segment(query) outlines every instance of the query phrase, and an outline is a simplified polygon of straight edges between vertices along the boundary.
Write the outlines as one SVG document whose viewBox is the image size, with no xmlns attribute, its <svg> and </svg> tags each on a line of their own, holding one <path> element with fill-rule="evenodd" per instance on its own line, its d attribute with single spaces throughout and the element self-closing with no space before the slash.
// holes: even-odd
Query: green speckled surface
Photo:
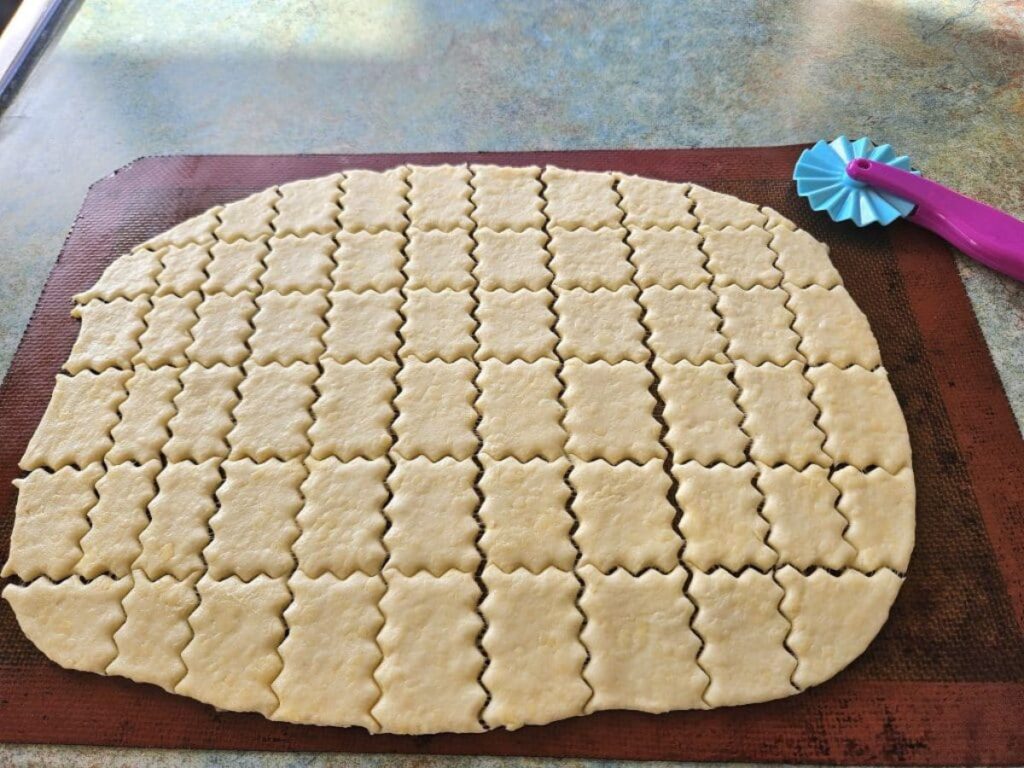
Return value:
<svg viewBox="0 0 1024 768">
<path fill-rule="evenodd" d="M 491 150 L 789 144 L 848 134 L 892 142 L 932 178 L 1024 217 L 1024 2 L 813 0 L 782 2 L 656 2 L 552 3 L 416 0 L 280 3 L 240 0 L 163 2 L 87 0 L 59 42 L 52 46 L 0 123 L 0 371 L 5 371 L 47 275 L 90 183 L 140 155 L 161 153 L 266 153 Z M 1019 422 L 1024 422 L 1024 287 L 964 261 L 962 274 Z M 196 753 L 188 761 L 153 752 L 119 757 L 93 750 L 0 748 L 0 763 L 249 765 L 256 759 L 227 753 Z M 435 765 L 444 759 L 365 759 L 364 765 Z M 327 765 L 301 757 L 296 765 Z"/>
</svg>

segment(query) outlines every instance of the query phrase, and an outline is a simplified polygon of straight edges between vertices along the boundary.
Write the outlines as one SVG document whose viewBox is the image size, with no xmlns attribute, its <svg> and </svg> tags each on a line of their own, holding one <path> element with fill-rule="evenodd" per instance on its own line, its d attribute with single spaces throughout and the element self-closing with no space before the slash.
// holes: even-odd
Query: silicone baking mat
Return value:
<svg viewBox="0 0 1024 768">
<path fill-rule="evenodd" d="M 17 463 L 49 400 L 53 379 L 73 343 L 78 323 L 70 318 L 71 295 L 90 286 L 110 262 L 129 247 L 206 208 L 282 182 L 353 168 L 383 169 L 400 163 L 485 162 L 504 164 L 553 164 L 576 169 L 615 170 L 677 181 L 694 181 L 779 210 L 827 244 L 851 294 L 869 317 L 909 425 L 918 491 L 917 543 L 907 578 L 888 623 L 865 654 L 834 680 L 788 700 L 736 708 L 660 715 L 608 712 L 513 732 L 417 737 L 371 736 L 362 730 L 274 724 L 257 715 L 222 712 L 150 686 L 61 669 L 44 658 L 22 635 L 6 602 L 0 608 L 0 741 L 160 747 L 235 748 L 857 764 L 1024 763 L 1024 445 L 948 250 L 940 241 L 909 225 L 858 230 L 809 211 L 788 180 L 800 147 L 733 149 L 559 152 L 490 154 L 151 157 L 136 162 L 93 185 L 47 283 L 0 392 L 0 540 L 8 542 L 14 512 Z"/>
</svg>

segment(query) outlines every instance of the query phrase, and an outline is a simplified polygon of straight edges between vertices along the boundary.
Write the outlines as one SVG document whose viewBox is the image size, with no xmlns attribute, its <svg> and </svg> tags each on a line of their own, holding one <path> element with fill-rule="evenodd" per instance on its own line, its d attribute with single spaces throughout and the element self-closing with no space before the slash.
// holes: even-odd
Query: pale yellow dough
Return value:
<svg viewBox="0 0 1024 768">
<path fill-rule="evenodd" d="M 139 682 L 153 683 L 171 692 L 186 673 L 186 667 L 180 655 L 193 636 L 186 620 L 198 606 L 199 598 L 194 585 L 199 575 L 194 574 L 182 582 L 168 576 L 152 581 L 141 570 L 133 573 L 131 590 L 122 601 L 125 620 L 113 637 L 118 653 L 107 669 L 108 673 L 124 676 Z"/>
<path fill-rule="evenodd" d="M 574 602 L 580 587 L 573 573 L 550 568 L 536 575 L 522 569 L 508 574 L 490 565 L 482 575 L 489 594 L 479 609 L 489 626 L 481 641 L 490 661 L 481 682 L 495 693 L 482 714 L 488 724 L 513 729 L 528 724 L 541 724 L 582 713 L 592 691 L 581 675 L 587 653 L 580 639 L 583 617 Z"/>
<path fill-rule="evenodd" d="M 380 729 L 368 711 L 380 694 L 371 674 L 381 661 L 381 653 L 375 639 L 384 621 L 377 606 L 386 589 L 380 577 L 355 573 L 342 580 L 328 574 L 312 579 L 298 571 L 289 582 L 288 587 L 294 597 L 284 615 L 290 633 L 280 647 L 282 670 L 271 686 L 279 702 L 272 715 L 273 719 L 304 723 L 329 724 L 344 722 L 363 726 L 372 731 Z"/>
<path fill-rule="evenodd" d="M 485 529 L 479 544 L 489 563 L 507 573 L 522 568 L 537 574 L 548 566 L 571 571 L 578 552 L 569 535 L 575 520 L 566 508 L 571 493 L 567 478 L 570 464 L 564 457 L 551 462 L 538 458 L 525 462 L 512 458 L 496 460 L 484 455 L 482 459 L 484 473 L 478 484 L 485 498 L 478 513 Z"/>
<path fill-rule="evenodd" d="M 314 579 L 328 573 L 344 579 L 355 573 L 375 574 L 379 572 L 387 553 L 380 539 L 387 525 L 382 509 L 388 495 L 385 480 L 389 467 L 384 459 L 341 461 L 333 456 L 322 460 L 306 459 L 308 475 L 299 489 L 305 502 L 296 519 L 301 532 L 292 549 L 296 558 L 298 571 Z"/>
<path fill-rule="evenodd" d="M 909 565 L 914 542 L 915 496 L 908 431 L 869 324 L 820 243 L 778 212 L 697 186 L 603 171 L 456 164 L 339 171 L 317 179 L 293 180 L 204 212 L 128 251 L 73 301 L 81 329 L 24 456 L 3 592 L 30 641 L 61 666 L 147 682 L 225 710 L 254 711 L 276 720 L 411 734 L 509 729 L 611 709 L 657 712 L 755 703 L 796 693 L 831 678 L 860 654 L 883 625 Z"/>
<path fill-rule="evenodd" d="M 779 285 L 781 274 L 774 264 L 778 255 L 768 248 L 772 235 L 763 229 L 753 226 L 742 230 L 730 227 L 720 231 L 710 231 L 706 235 L 702 249 L 708 254 L 707 268 L 715 275 L 715 282 L 719 285 L 736 285 L 747 290 L 757 285 L 772 287 Z"/>
<path fill-rule="evenodd" d="M 706 707 L 702 695 L 710 679 L 696 661 L 702 642 L 692 628 L 693 604 L 683 591 L 687 575 L 681 566 L 663 574 L 651 569 L 637 577 L 621 569 L 607 575 L 590 566 L 580 570 L 586 585 L 580 604 L 589 621 L 581 636 L 591 656 L 584 676 L 594 692 L 586 711 L 627 708 L 653 712 Z"/>
<path fill-rule="evenodd" d="M 546 291 L 532 291 L 524 289 L 513 292 L 498 289 L 480 292 L 476 315 L 480 325 L 476 333 L 480 345 L 476 356 L 482 360 L 494 358 L 506 363 L 518 360 L 533 362 L 542 357 L 554 358 L 554 349 L 558 339 L 553 328 L 556 318 L 552 306 L 552 294 Z"/>
<path fill-rule="evenodd" d="M 120 577 L 129 575 L 132 564 L 141 552 L 139 536 L 149 523 L 147 509 L 156 492 L 154 479 L 160 469 L 159 461 L 150 461 L 140 466 L 130 463 L 111 466 L 94 487 L 99 498 L 88 512 L 89 529 L 81 539 L 82 557 L 74 570 L 88 580 L 105 573 Z"/>
<path fill-rule="evenodd" d="M 674 511 L 668 499 L 671 480 L 664 472 L 662 463 L 655 460 L 639 465 L 626 461 L 614 466 L 601 460 L 590 462 L 574 461 L 568 480 L 577 493 L 571 508 L 580 525 L 573 536 L 581 552 L 580 566 L 593 565 L 604 573 L 620 566 L 632 572 L 651 567 L 667 571 L 677 566 L 681 540 L 673 525 Z"/>
<path fill-rule="evenodd" d="M 181 653 L 186 672 L 174 690 L 198 699 L 239 711 L 257 711 L 269 716 L 276 708 L 278 702 L 270 684 L 281 673 L 282 661 L 278 650 L 285 635 L 284 610 L 292 598 L 283 579 L 273 579 L 259 574 L 247 583 L 233 576 L 217 582 L 207 573 L 197 583 L 198 606 L 187 621 L 195 634 Z"/>
<path fill-rule="evenodd" d="M 172 294 L 155 296 L 152 300 L 152 308 L 145 317 L 145 328 L 139 338 L 140 350 L 133 356 L 132 361 L 136 366 L 143 364 L 154 368 L 167 365 L 181 366 L 188 362 L 184 352 L 192 341 L 191 329 L 198 319 L 196 310 L 202 300 L 202 295 L 197 291 L 180 296 Z"/>
<path fill-rule="evenodd" d="M 712 277 L 703 267 L 708 258 L 699 248 L 701 236 L 690 230 L 677 228 L 672 230 L 650 229 L 630 229 L 626 242 L 634 249 L 631 261 L 636 265 L 635 279 L 638 286 L 645 289 L 655 285 L 670 289 L 679 286 L 693 288 L 711 281 Z"/>
<path fill-rule="evenodd" d="M 550 266 L 554 274 L 554 286 L 565 289 L 577 288 L 592 292 L 601 287 L 614 290 L 628 284 L 634 270 L 628 258 L 630 249 L 624 241 L 626 230 L 604 228 L 594 231 L 586 229 L 567 230 L 560 227 L 552 228 L 550 246 L 551 257 Z"/>
<path fill-rule="evenodd" d="M 519 232 L 508 230 L 498 232 L 482 229 L 475 232 L 476 246 L 473 252 L 476 262 L 474 273 L 481 289 L 488 291 L 500 288 L 509 291 L 524 289 L 536 291 L 547 287 L 552 279 L 548 267 L 551 255 L 545 246 L 549 238 L 541 229 L 529 229 Z"/>
<path fill-rule="evenodd" d="M 205 267 L 205 273 L 209 278 L 201 284 L 200 288 L 207 294 L 223 292 L 234 295 L 243 291 L 256 292 L 261 288 L 259 278 L 267 270 L 264 260 L 269 250 L 264 236 L 257 240 L 237 240 L 232 242 L 217 240 L 210 248 L 212 259 Z"/>
<path fill-rule="evenodd" d="M 191 292 L 199 290 L 207 278 L 206 270 L 212 258 L 208 244 L 189 243 L 183 246 L 168 246 L 162 253 L 160 260 L 162 268 L 157 277 L 156 296 L 166 296 L 183 297 Z"/>
<path fill-rule="evenodd" d="M 602 287 L 590 293 L 582 288 L 561 292 L 554 305 L 557 316 L 556 331 L 561 340 L 557 345 L 561 358 L 577 358 L 588 363 L 599 361 L 614 363 L 625 361 L 642 362 L 650 355 L 643 344 L 644 328 L 640 323 L 641 307 L 637 301 L 637 289 L 631 285 L 612 291 Z"/>
<path fill-rule="evenodd" d="M 291 234 L 272 238 L 268 242 L 270 250 L 264 259 L 266 270 L 259 279 L 264 291 L 276 291 L 283 293 L 298 291 L 306 293 L 319 289 L 328 289 L 333 286 L 329 275 L 336 265 L 331 257 L 337 246 L 330 235 L 313 233 L 300 237 Z"/>
<path fill-rule="evenodd" d="M 475 643 L 484 625 L 478 611 L 480 591 L 471 573 L 449 571 L 438 577 L 423 571 L 412 577 L 395 572 L 386 575 L 387 589 L 378 607 L 386 622 L 376 639 L 384 658 L 373 674 L 381 693 L 370 713 L 385 731 L 414 734 L 440 731 L 472 732 L 481 730 L 480 715 L 487 696 L 478 681 L 485 660 Z"/>
<path fill-rule="evenodd" d="M 273 221 L 275 232 L 279 235 L 291 235 L 304 236 L 312 233 L 331 234 L 338 230 L 337 218 L 340 213 L 341 173 L 310 180 L 301 180 L 280 185 L 279 190 L 281 196 L 276 205 L 277 215 Z"/>
<path fill-rule="evenodd" d="M 76 306 L 71 314 L 82 320 L 82 327 L 78 338 L 64 367 L 67 372 L 74 374 L 87 369 L 97 372 L 111 367 L 126 368 L 132 359 L 140 350 L 139 339 L 144 330 L 143 317 L 149 309 L 148 303 L 140 298 L 129 300 L 118 298 L 108 302 L 93 300 L 87 304 Z"/>
</svg>

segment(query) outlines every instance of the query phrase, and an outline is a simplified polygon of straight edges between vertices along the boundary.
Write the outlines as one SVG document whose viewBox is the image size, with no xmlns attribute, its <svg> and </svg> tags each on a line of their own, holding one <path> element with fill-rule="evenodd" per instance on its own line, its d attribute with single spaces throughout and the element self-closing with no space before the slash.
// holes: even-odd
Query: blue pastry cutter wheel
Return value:
<svg viewBox="0 0 1024 768">
<path fill-rule="evenodd" d="M 1024 282 L 1024 222 L 992 207 L 967 197 L 923 177 L 911 167 L 909 156 L 896 154 L 888 144 L 876 145 L 867 138 L 850 141 L 843 135 L 830 142 L 820 141 L 802 153 L 793 172 L 798 194 L 808 199 L 813 211 L 826 211 L 835 222 L 850 221 L 860 227 L 876 223 L 887 225 L 901 217 L 934 232 L 965 254 L 994 269 Z"/>
</svg>

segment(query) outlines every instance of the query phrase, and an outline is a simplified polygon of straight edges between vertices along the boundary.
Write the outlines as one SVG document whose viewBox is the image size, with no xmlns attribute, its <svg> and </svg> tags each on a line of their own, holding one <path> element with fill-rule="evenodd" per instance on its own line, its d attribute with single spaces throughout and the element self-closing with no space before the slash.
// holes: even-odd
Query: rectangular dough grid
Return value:
<svg viewBox="0 0 1024 768">
<path fill-rule="evenodd" d="M 831 400 L 832 380 L 855 369 L 829 369 L 817 359 L 814 332 L 800 327 L 799 304 L 822 301 L 816 291 L 844 291 L 834 274 L 813 268 L 813 254 L 808 253 L 780 220 L 770 221 L 784 245 L 758 269 L 738 272 L 731 267 L 730 255 L 772 252 L 771 243 L 752 242 L 741 236 L 747 223 L 760 223 L 777 215 L 755 209 L 728 218 L 719 211 L 704 212 L 722 241 L 707 254 L 708 236 L 687 239 L 687 221 L 677 230 L 656 229 L 658 212 L 643 205 L 642 190 L 632 190 L 624 183 L 590 191 L 600 203 L 603 229 L 582 231 L 571 204 L 558 198 L 559 178 L 545 184 L 546 205 L 525 194 L 508 220 L 490 219 L 498 234 L 471 238 L 466 262 L 449 261 L 452 270 L 440 275 L 429 266 L 433 250 L 466 247 L 459 232 L 487 232 L 473 225 L 475 212 L 483 222 L 489 214 L 485 182 L 479 185 L 480 203 L 463 200 L 456 183 L 448 207 L 417 200 L 409 179 L 393 178 L 385 189 L 372 174 L 347 174 L 342 182 L 373 186 L 393 204 L 368 210 L 343 211 L 341 220 L 372 232 L 381 245 L 380 260 L 372 265 L 349 264 L 325 247 L 322 258 L 312 257 L 290 285 L 275 284 L 274 302 L 252 295 L 253 287 L 275 280 L 273 253 L 300 237 L 316 238 L 315 228 L 329 227 L 330 214 L 320 210 L 311 224 L 296 215 L 309 205 L 290 199 L 284 183 L 276 200 L 255 200 L 253 204 L 274 209 L 283 225 L 274 232 L 272 213 L 261 232 L 244 231 L 230 215 L 205 223 L 212 235 L 204 250 L 186 249 L 162 264 L 169 288 L 148 312 L 167 316 L 159 334 L 140 316 L 141 324 L 124 323 L 119 326 L 127 350 L 133 339 L 147 342 L 143 351 L 153 372 L 122 382 L 116 358 L 98 375 L 85 370 L 74 377 L 92 394 L 91 401 L 100 403 L 95 418 L 120 406 L 121 420 L 110 426 L 115 450 L 139 463 L 138 472 L 104 478 L 112 493 L 144 506 L 145 486 L 155 483 L 166 500 L 149 506 L 158 511 L 138 542 L 142 553 L 159 551 L 160 539 L 181 518 L 198 530 L 209 522 L 224 546 L 205 550 L 210 571 L 196 582 L 208 533 L 195 538 L 195 548 L 135 585 L 168 604 L 170 616 L 195 616 L 202 626 L 202 604 L 236 600 L 240 591 L 260 592 L 262 606 L 279 606 L 265 616 L 248 616 L 254 635 L 266 641 L 238 651 L 238 663 L 266 667 L 265 678 L 286 687 L 289 659 L 299 668 L 310 659 L 294 650 L 321 633 L 343 631 L 351 648 L 349 669 L 339 671 L 355 686 L 366 684 L 366 670 L 377 669 L 378 681 L 393 673 L 389 666 L 420 663 L 416 648 L 404 648 L 397 634 L 393 640 L 372 605 L 402 605 L 402 621 L 414 621 L 415 605 L 451 616 L 450 626 L 462 628 L 437 639 L 438 646 L 453 649 L 453 664 L 463 672 L 465 690 L 452 691 L 452 706 L 465 707 L 467 727 L 474 727 L 480 712 L 500 713 L 507 704 L 501 679 L 508 666 L 541 662 L 511 656 L 516 632 L 530 632 L 532 608 L 544 605 L 545 631 L 582 639 L 575 656 L 542 661 L 553 664 L 551 680 L 557 679 L 563 705 L 573 711 L 589 701 L 595 709 L 616 705 L 600 692 L 602 675 L 630 669 L 631 660 L 602 655 L 602 617 L 631 601 L 679 599 L 678 536 L 659 538 L 674 513 L 669 497 L 687 492 L 685 482 L 735 484 L 739 499 L 749 494 L 748 523 L 761 537 L 760 547 L 730 547 L 728 552 L 700 551 L 700 514 L 695 514 L 686 533 L 693 564 L 706 569 L 725 563 L 738 572 L 748 565 L 766 566 L 783 551 L 790 563 L 854 560 L 858 569 L 870 571 L 884 564 L 901 570 L 903 566 L 856 539 L 855 525 L 842 538 L 834 525 L 817 538 L 834 541 L 827 551 L 808 552 L 787 514 L 795 507 L 841 491 L 840 518 L 870 507 L 871 483 L 850 467 L 834 474 L 830 483 L 816 469 L 821 457 L 811 433 L 839 431 L 864 406 Z M 749 736 L 717 730 L 715 723 L 738 723 L 756 735 L 759 728 L 785 728 L 776 716 L 739 711 L 649 718 L 612 712 L 589 727 L 587 719 L 511 734 L 489 734 L 479 744 L 494 744 L 494 752 L 696 757 L 706 756 L 786 757 L 814 752 L 778 752 Z M 523 532 L 487 526 L 491 520 L 510 521 L 502 509 L 502 487 L 513 472 L 528 472 L 550 500 L 563 492 L 571 518 L 566 520 L 566 506 L 543 511 L 550 535 L 522 547 L 508 544 Z M 190 390 L 219 392 L 224 412 L 213 415 L 214 435 L 205 443 L 189 440 L 191 454 L 176 455 L 166 478 L 154 477 L 147 462 L 160 447 L 145 443 L 146 432 L 130 422 L 169 423 L 169 447 L 177 428 L 187 433 L 195 420 L 211 415 L 188 412 Z M 508 442 L 509 427 L 490 418 L 486 382 L 513 367 L 528 368 L 530 375 L 516 375 L 525 399 L 557 389 L 562 412 L 525 414 L 529 421 L 510 433 L 542 437 L 530 443 Z M 682 429 L 673 434 L 673 412 L 698 412 L 702 409 L 679 399 L 685 389 L 672 387 L 674 377 L 708 376 L 702 391 L 736 405 L 731 430 L 716 430 L 722 445 L 686 445 Z M 573 381 L 590 376 L 587 391 L 606 386 L 623 418 L 662 434 L 652 455 L 637 455 L 627 433 L 606 439 L 587 434 L 585 417 L 574 422 L 573 412 L 603 405 L 573 402 Z M 67 568 L 87 568 L 92 575 L 104 572 L 102 509 L 104 487 L 90 490 L 96 479 L 73 477 L 64 469 L 57 473 L 72 483 L 84 484 L 80 504 L 92 523 L 62 533 L 68 543 Z M 634 521 L 633 528 L 606 535 L 614 523 L 586 491 L 602 484 L 601 474 L 612 470 L 636 474 L 636 493 L 659 495 L 665 504 L 648 503 L 653 519 Z M 266 527 L 274 540 L 248 541 L 242 528 L 232 537 L 232 507 L 245 508 L 244 489 L 260 485 L 251 473 L 267 473 L 266 486 L 284 495 L 279 506 L 283 521 Z M 402 485 L 433 487 L 428 472 L 437 461 L 453 462 L 465 471 L 445 473 L 446 519 L 440 522 L 434 545 L 425 548 L 417 510 L 402 504 Z M 905 340 L 872 307 L 886 302 L 870 296 L 868 287 L 886 284 L 876 265 L 842 261 L 842 248 L 833 247 L 833 255 L 857 301 L 870 316 L 888 361 L 902 358 L 885 347 Z M 679 656 L 659 662 L 678 679 L 678 687 L 658 690 L 659 678 L 634 667 L 630 673 L 661 703 L 695 693 L 727 700 L 729 691 L 701 685 L 701 671 L 685 661 L 697 652 L 683 643 L 672 650 Z M 352 512 L 362 523 L 359 547 L 346 551 L 317 526 L 317 500 L 341 495 L 359 498 L 365 513 Z M 871 651 L 861 665 L 869 673 L 825 688 L 851 691 L 843 703 L 882 695 L 879 680 L 934 679 L 900 673 L 908 657 L 890 654 L 889 666 Z M 613 361 L 599 360 L 602 350 L 589 350 L 573 339 L 572 302 L 596 302 L 605 313 L 614 340 Z M 230 333 L 207 339 L 188 305 L 169 301 L 196 289 L 201 274 L 209 275 L 225 300 L 216 307 Z M 338 605 L 353 603 L 345 594 L 361 579 L 359 595 L 375 594 L 370 582 L 382 587 L 377 599 L 343 625 L 329 615 L 306 607 L 312 593 L 309 581 L 329 578 Z M 503 160 L 517 165 L 533 162 L 622 170 L 658 175 L 658 160 L 650 153 L 623 153 L 632 163 L 613 162 L 611 156 L 515 157 Z M 337 437 L 344 429 L 324 429 L 337 443 L 324 445 L 316 437 L 317 420 L 337 410 L 329 406 L 330 398 L 359 399 L 359 439 L 354 443 Z M 751 386 L 806 394 L 807 409 L 788 418 L 748 408 L 743 395 Z M 309 730 L 264 723 L 266 728 L 290 735 L 282 746 L 296 746 L 304 738 L 356 749 L 393 749 L 402 739 L 307 734 Z M 705 734 L 683 752 L 639 745 L 647 719 L 653 724 L 669 722 L 692 734 L 703 728 Z M 465 313 L 455 311 L 442 336 L 417 332 L 417 301 L 435 313 L 467 302 L 474 307 L 472 328 L 454 322 Z M 729 192 L 729 180 L 742 187 L 738 161 L 721 177 L 697 155 L 690 155 L 691 168 L 670 170 L 669 177 L 704 182 Z M 763 330 L 772 340 L 770 359 L 745 359 L 744 333 L 752 332 L 744 319 L 752 314 L 779 318 Z M 90 285 L 113 250 L 143 237 L 122 232 L 119 247 L 103 241 L 99 231 L 92 235 L 93 273 L 69 276 L 81 286 Z M 839 463 L 880 467 L 871 476 L 886 476 L 901 469 L 899 453 L 859 455 L 855 445 Z M 285 316 L 300 316 L 323 327 L 318 346 L 302 347 L 287 339 Z M 658 326 L 681 319 L 695 328 L 696 339 L 673 350 L 658 349 Z M 769 203 L 795 219 L 799 214 L 779 188 L 760 181 L 740 196 Z M 792 661 L 791 649 L 773 641 L 774 633 L 789 633 L 783 610 L 766 617 L 761 640 Z M 438 751 L 491 751 L 463 736 L 438 736 L 428 741 Z M 990 682 L 1020 680 L 1021 659 L 1003 650 L 1001 671 L 980 676 Z M 772 707 L 795 716 L 806 708 L 830 706 L 819 691 Z M 691 600 L 722 587 L 720 581 L 738 578 L 721 570 L 688 585 Z M 333 332 L 332 311 L 338 300 L 367 319 Z M 747 456 L 763 462 L 792 464 L 788 471 L 763 472 L 754 483 L 742 467 Z M 204 717 L 197 709 L 150 691 L 127 694 L 136 702 L 152 695 L 160 706 L 189 712 L 192 719 Z M 128 297 L 105 295 L 86 305 L 101 310 L 124 302 L 128 318 L 140 313 Z M 1013 619 L 1012 595 L 990 604 L 988 623 Z M 234 371 L 240 366 L 281 369 L 264 380 L 251 374 L 240 392 Z M 308 403 L 292 413 L 272 413 L 277 388 L 290 388 L 289 402 Z M 593 729 L 608 727 L 633 729 L 620 747 L 593 735 Z M 185 370 L 179 380 L 163 380 L 160 372 L 201 356 L 207 367 Z M 558 460 L 548 446 L 563 444 L 584 461 L 573 467 L 553 465 Z M 693 255 L 692 261 L 676 259 L 670 267 L 657 255 L 671 234 L 673 248 Z M 317 173 L 292 169 L 284 174 L 268 165 L 263 171 L 267 184 Z M 289 593 L 282 580 L 293 567 L 292 555 L 297 556 L 304 581 Z M 268 688 L 241 692 L 257 709 L 277 705 L 266 696 Z M 494 634 L 490 643 L 482 632 L 484 623 L 501 626 L 509 610 L 521 620 Z M 319 158 L 321 173 L 340 168 L 372 165 L 363 158 L 347 163 Z M 580 250 L 604 254 L 599 271 L 572 255 Z M 964 662 L 939 680 L 978 679 Z M 577 668 L 582 663 L 595 674 L 582 685 L 579 675 L 562 678 L 560 670 Z M 205 508 L 196 484 L 215 491 L 220 509 Z M 442 409 L 427 408 L 421 392 L 443 390 Z M 274 435 L 272 455 L 255 456 L 248 447 L 268 444 L 261 431 Z M 185 647 L 179 621 L 168 624 L 167 642 Z M 869 376 L 877 360 L 852 358 L 848 363 Z M 405 237 L 406 217 L 423 224 L 423 234 Z M 123 616 L 111 628 L 129 634 L 135 629 L 130 614 L 126 623 Z M 5 386 L 5 406 L 19 374 L 17 362 Z M 769 577 L 750 589 L 784 592 Z M 211 202 L 242 195 L 210 188 Z M 876 259 L 886 251 L 881 243 L 860 246 Z M 286 523 L 304 499 L 307 505 L 291 531 Z M 844 759 L 841 746 L 834 752 L 818 752 L 816 759 Z M 651 349 L 664 357 L 664 372 L 651 365 Z M 983 548 L 976 550 L 993 562 L 988 572 L 1005 563 Z M 63 323 L 55 316 L 48 321 L 37 313 L 30 335 L 46 322 Z M 509 269 L 501 251 L 517 253 L 516 269 Z M 84 466 L 90 455 L 57 458 Z M 906 396 L 898 371 L 891 371 L 899 395 Z M 247 584 L 222 578 L 233 572 L 252 580 Z M 781 424 L 802 424 L 803 428 L 780 435 Z M 78 561 L 74 547 L 80 540 L 89 553 Z M 479 444 L 485 448 L 479 465 L 470 459 Z M 112 595 L 132 606 L 115 581 Z M 385 586 L 379 573 L 386 561 L 391 570 Z M 311 702 L 288 702 L 297 714 Z M 833 244 L 838 234 L 817 235 L 812 222 L 811 232 Z M 100 311 L 92 321 L 101 329 L 107 320 Z M 848 265 L 863 282 L 860 286 L 844 270 Z M 436 589 L 438 579 L 455 580 L 443 590 Z M 741 577 L 756 582 L 758 573 L 747 570 Z M 674 469 L 669 477 L 661 470 L 664 459 Z M 757 266 L 758 260 L 745 257 L 736 263 Z M 502 311 L 517 318 L 513 325 L 502 320 Z M 531 571 L 504 572 L 518 563 Z M 506 559 L 527 551 L 524 563 Z M 109 536 L 129 536 L 132 532 L 110 530 Z M 365 702 L 373 707 L 373 692 L 368 687 Z M 534 234 L 550 228 L 550 241 Z M 699 609 L 690 621 L 702 626 Z M 109 562 L 105 569 L 116 574 L 118 565 Z M 188 183 L 207 184 L 200 174 Z M 628 203 L 630 193 L 636 197 L 635 212 Z M 146 661 L 125 657 L 124 665 Z M 40 675 L 74 674 L 39 670 Z M 373 168 L 390 165 L 374 158 Z M 107 184 L 125 183 L 123 174 Z M 58 268 L 67 270 L 67 252 Z M 137 599 L 140 608 L 154 598 Z M 245 722 L 244 714 L 225 718 Z M 61 361 L 66 345 L 52 359 Z M 873 739 L 865 725 L 865 744 Z M 476 158 L 442 158 L 455 162 Z M 505 333 L 488 333 L 488 325 Z M 637 542 L 623 551 L 622 542 Z M 893 688 L 896 700 L 906 695 Z M 386 242 L 392 228 L 398 236 Z M 486 526 L 481 539 L 478 521 Z M 382 662 L 377 646 L 386 650 Z M 805 372 L 801 360 L 812 364 Z M 133 389 L 140 391 L 133 405 Z"/>
<path fill-rule="evenodd" d="M 789 246 L 805 258 L 799 286 L 779 266 L 778 234 L 796 227 L 776 212 L 696 187 L 615 174 L 519 167 L 503 211 L 513 224 L 494 228 L 489 195 L 507 169 L 485 163 L 339 172 L 304 186 L 288 183 L 224 205 L 140 246 L 81 296 L 72 314 L 83 323 L 60 384 L 72 393 L 47 414 L 29 448 L 8 573 L 27 580 L 46 570 L 71 600 L 126 617 L 103 644 L 109 654 L 135 657 L 132 678 L 277 719 L 302 710 L 304 679 L 288 667 L 320 665 L 319 686 L 340 692 L 375 683 L 381 695 L 354 718 L 371 729 L 407 733 L 513 728 L 592 712 L 618 695 L 619 680 L 587 677 L 626 653 L 651 674 L 705 681 L 681 693 L 648 686 L 640 706 L 655 712 L 760 701 L 796 693 L 800 657 L 839 640 L 804 627 L 793 605 L 846 599 L 848 582 L 883 591 L 897 588 L 910 552 L 906 523 L 871 541 L 880 569 L 858 573 L 847 527 L 864 527 L 862 506 L 838 507 L 837 462 L 873 493 L 879 485 L 912 498 L 908 443 L 867 322 L 834 276 L 825 246 L 806 238 Z M 565 457 L 562 526 L 540 529 L 543 547 L 516 553 L 520 530 L 480 511 L 502 476 L 488 478 L 481 456 L 523 465 L 507 496 L 531 487 Z M 381 593 L 341 634 L 290 630 L 319 606 L 291 589 L 297 574 L 312 594 L 359 575 Z M 589 582 L 599 591 L 620 568 L 652 615 L 667 616 L 684 600 L 688 623 L 656 639 L 633 632 L 611 605 L 591 618 L 583 605 Z M 545 273 L 531 290 L 482 289 L 491 266 L 477 259 L 478 241 L 505 234 L 538 244 Z M 174 478 L 213 459 L 220 479 L 200 515 L 173 508 Z M 701 257 L 639 283 L 635 241 L 646 242 L 645 257 L 673 267 L 675 251 L 657 248 L 656 232 L 697 232 L 685 241 Z M 157 531 L 176 531 L 191 568 L 183 568 L 176 541 L 163 534 L 139 562 L 155 602 L 129 598 L 150 520 L 158 509 Z M 382 291 L 339 286 L 350 266 L 367 272 L 376 253 L 399 280 Z M 389 469 L 363 480 L 361 497 L 323 492 L 378 459 Z M 173 294 L 185 259 L 201 268 L 196 292 Z M 362 664 L 338 664 L 327 650 L 337 642 L 362 648 Z M 83 468 L 65 472 L 65 433 L 75 430 Z M 195 591 L 193 611 L 183 615 L 173 599 L 186 580 Z M 267 602 L 252 614 L 221 616 L 233 600 Z M 347 307 L 383 309 L 383 323 L 345 317 Z M 842 394 L 849 379 L 878 383 L 858 401 Z M 880 428 L 863 436 L 851 414 L 874 411 Z M 651 568 L 679 583 L 679 596 L 642 577 Z M 77 490 L 102 465 L 91 503 L 79 504 Z M 179 679 L 166 683 L 165 658 L 179 655 L 185 664 Z M 148 670 L 127 642 L 160 648 Z M 813 318 L 801 311 L 810 290 L 818 290 Z M 144 637 L 142 616 L 154 616 L 158 635 Z M 572 549 L 572 564 L 542 555 Z M 695 265 L 702 273 L 693 289 L 684 286 Z M 586 643 L 584 633 L 626 644 Z M 489 562 L 492 546 L 502 551 L 502 568 Z M 38 562 L 53 546 L 58 562 Z M 913 511 L 885 506 L 896 519 Z M 73 489 L 73 509 L 58 501 Z M 252 647 L 242 654 L 225 636 Z M 329 724 L 333 706 L 314 720 Z M 868 444 L 881 434 L 884 453 Z"/>
</svg>

